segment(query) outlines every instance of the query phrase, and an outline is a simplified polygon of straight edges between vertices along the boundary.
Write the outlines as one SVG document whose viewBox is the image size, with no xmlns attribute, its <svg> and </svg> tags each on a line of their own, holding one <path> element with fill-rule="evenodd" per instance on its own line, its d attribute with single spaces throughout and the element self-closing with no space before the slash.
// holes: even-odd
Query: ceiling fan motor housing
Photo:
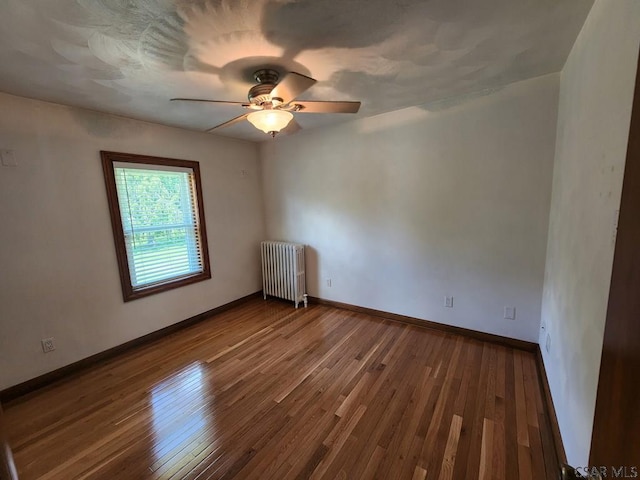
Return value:
<svg viewBox="0 0 640 480">
<path fill-rule="evenodd" d="M 255 85 L 249 90 L 248 97 L 249 101 L 253 104 L 260 105 L 271 103 L 277 104 L 282 102 L 274 102 L 270 94 L 273 89 L 276 85 L 279 78 L 279 75 L 277 71 L 269 69 L 264 69 L 254 72 L 254 78 L 259 83 Z"/>
</svg>

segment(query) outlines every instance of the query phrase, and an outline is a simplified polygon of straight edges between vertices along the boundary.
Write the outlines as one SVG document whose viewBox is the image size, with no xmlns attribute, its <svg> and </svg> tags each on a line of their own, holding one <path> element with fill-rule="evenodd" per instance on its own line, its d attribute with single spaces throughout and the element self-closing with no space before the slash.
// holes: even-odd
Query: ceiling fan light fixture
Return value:
<svg viewBox="0 0 640 480">
<path fill-rule="evenodd" d="M 266 133 L 278 132 L 285 128 L 293 118 L 293 116 L 290 112 L 282 110 L 276 110 L 271 109 L 267 110 L 262 110 L 250 113 L 247 117 L 247 120 L 258 129 Z"/>
</svg>

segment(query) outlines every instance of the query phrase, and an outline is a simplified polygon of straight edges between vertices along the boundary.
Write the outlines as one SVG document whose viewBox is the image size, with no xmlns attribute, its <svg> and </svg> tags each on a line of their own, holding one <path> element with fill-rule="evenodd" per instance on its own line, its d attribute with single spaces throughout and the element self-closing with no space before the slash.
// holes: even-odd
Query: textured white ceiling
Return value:
<svg viewBox="0 0 640 480">
<path fill-rule="evenodd" d="M 560 70 L 592 4 L 590 0 L 166 0 L 0 0 L 0 91 L 191 129 L 204 130 L 245 112 L 241 107 L 169 102 L 173 96 L 245 101 L 253 70 L 268 66 L 309 75 L 319 82 L 300 98 L 316 100 L 361 100 L 361 117 L 414 105 L 425 105 Z M 305 129 L 353 117 L 348 115 L 322 115 L 297 113 L 296 118 Z M 218 133 L 245 139 L 264 140 L 266 136 L 245 122 Z"/>
</svg>

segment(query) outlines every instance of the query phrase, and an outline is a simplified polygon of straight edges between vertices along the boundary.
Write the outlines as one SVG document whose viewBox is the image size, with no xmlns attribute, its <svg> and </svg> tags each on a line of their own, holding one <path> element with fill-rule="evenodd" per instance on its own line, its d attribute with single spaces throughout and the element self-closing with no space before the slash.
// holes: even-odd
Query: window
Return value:
<svg viewBox="0 0 640 480">
<path fill-rule="evenodd" d="M 128 301 L 159 292 L 211 278 L 208 256 L 204 213 L 198 162 L 102 151 L 101 153 L 124 300 Z"/>
</svg>

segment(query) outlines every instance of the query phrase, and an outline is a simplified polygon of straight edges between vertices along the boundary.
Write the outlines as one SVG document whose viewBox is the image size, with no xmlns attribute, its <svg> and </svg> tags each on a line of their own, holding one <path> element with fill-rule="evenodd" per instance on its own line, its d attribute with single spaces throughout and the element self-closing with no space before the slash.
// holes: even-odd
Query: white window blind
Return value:
<svg viewBox="0 0 640 480">
<path fill-rule="evenodd" d="M 204 269 L 194 173 L 190 168 L 117 162 L 113 162 L 114 175 L 132 286 L 134 290 L 160 284 L 201 273 Z"/>
</svg>

